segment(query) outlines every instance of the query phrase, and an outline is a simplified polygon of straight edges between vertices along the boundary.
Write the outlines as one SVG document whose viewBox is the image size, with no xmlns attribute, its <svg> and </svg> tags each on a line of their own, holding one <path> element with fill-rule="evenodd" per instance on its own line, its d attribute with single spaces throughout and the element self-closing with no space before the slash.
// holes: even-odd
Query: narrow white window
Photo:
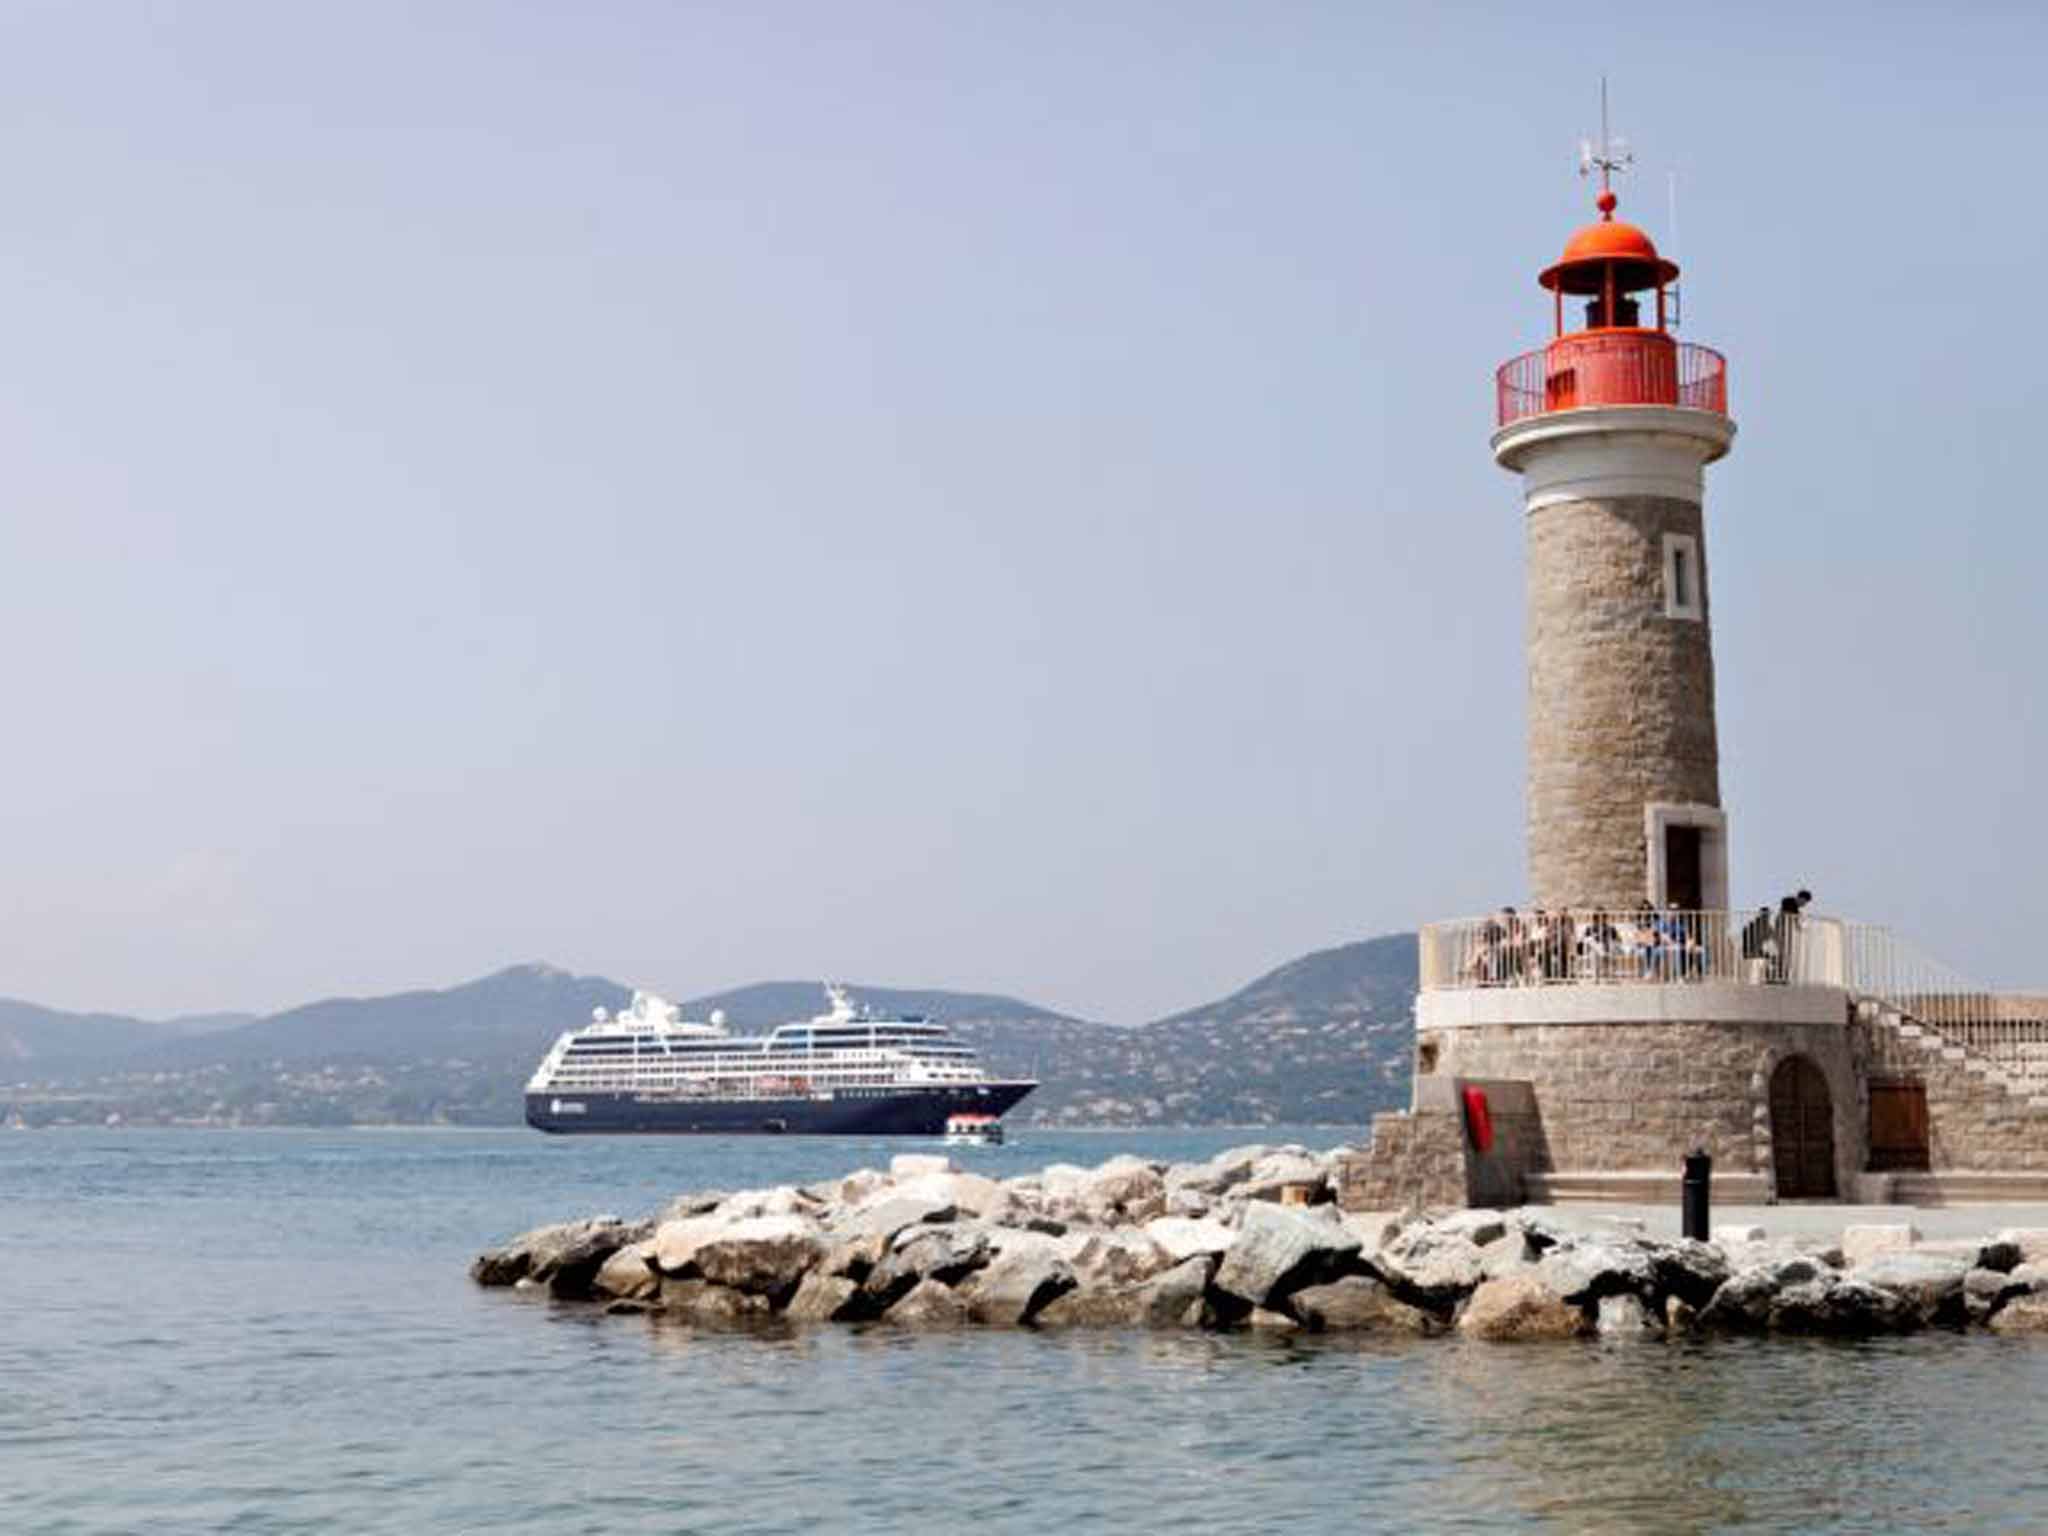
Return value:
<svg viewBox="0 0 2048 1536">
<path fill-rule="evenodd" d="M 1697 541 L 1689 535 L 1666 534 L 1663 539 L 1664 610 L 1668 618 L 1699 621 L 1704 618 Z"/>
</svg>

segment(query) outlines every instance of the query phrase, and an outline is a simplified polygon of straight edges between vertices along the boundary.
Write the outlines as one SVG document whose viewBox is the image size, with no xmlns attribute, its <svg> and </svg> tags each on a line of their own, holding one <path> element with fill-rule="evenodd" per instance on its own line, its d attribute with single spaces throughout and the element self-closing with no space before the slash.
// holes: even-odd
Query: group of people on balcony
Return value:
<svg viewBox="0 0 2048 1536">
<path fill-rule="evenodd" d="M 1487 986 L 1582 980 L 1683 981 L 1731 970 L 1725 946 L 1732 921 L 1717 913 L 1680 911 L 1675 905 L 1660 909 L 1646 901 L 1633 912 L 1561 908 L 1553 912 L 1539 906 L 1526 914 L 1509 905 L 1478 925 L 1461 976 L 1466 983 Z M 1788 977 L 1802 910 L 1813 898 L 1805 890 L 1784 898 L 1776 915 L 1763 906 L 1740 932 L 1740 952 L 1750 979 L 1784 982 Z"/>
</svg>

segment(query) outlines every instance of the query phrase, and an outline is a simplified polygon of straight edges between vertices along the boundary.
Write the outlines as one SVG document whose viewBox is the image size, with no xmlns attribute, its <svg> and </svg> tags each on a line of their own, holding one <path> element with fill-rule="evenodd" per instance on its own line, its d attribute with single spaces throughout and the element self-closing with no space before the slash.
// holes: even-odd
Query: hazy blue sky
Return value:
<svg viewBox="0 0 2048 1536">
<path fill-rule="evenodd" d="M 1205 999 L 1294 954 L 1522 895 L 1522 535 L 1517 483 L 1489 461 L 1491 369 L 1542 339 L 1548 310 L 1533 278 L 1590 208 L 1573 162 L 1604 68 L 1639 163 L 1622 208 L 1665 238 L 1668 171 L 1679 172 L 1686 336 L 1728 353 L 1740 440 L 1708 485 L 1724 780 L 1739 901 L 1810 883 L 1825 909 L 1890 924 L 1992 982 L 2048 984 L 2043 440 L 2048 414 L 2047 14 L 2038 6 L 1639 7 L 1115 4 L 60 4 L 0 7 L 0 643 L 8 657 L 0 994 L 161 1014 L 449 982 L 531 957 L 684 993 L 776 975 L 1007 989 L 1092 1016 L 1132 1021 Z"/>
</svg>

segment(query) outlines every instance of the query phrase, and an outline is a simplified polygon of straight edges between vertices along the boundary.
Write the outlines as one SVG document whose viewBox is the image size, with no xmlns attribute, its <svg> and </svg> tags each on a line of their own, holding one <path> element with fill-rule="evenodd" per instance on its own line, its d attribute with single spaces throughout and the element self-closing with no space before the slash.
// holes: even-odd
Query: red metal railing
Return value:
<svg viewBox="0 0 2048 1536">
<path fill-rule="evenodd" d="M 1543 348 L 1508 361 L 1497 372 L 1497 424 L 1503 426 L 1536 415 L 1594 406 L 1662 405 L 1727 414 L 1726 362 L 1720 353 L 1706 347 L 1680 342 L 1661 332 L 1642 330 L 1600 330 L 1565 334 Z"/>
</svg>

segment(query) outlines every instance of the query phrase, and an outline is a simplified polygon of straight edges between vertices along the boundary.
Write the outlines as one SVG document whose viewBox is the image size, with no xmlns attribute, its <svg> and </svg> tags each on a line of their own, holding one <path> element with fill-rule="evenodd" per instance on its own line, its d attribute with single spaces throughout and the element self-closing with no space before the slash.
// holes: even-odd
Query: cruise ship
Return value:
<svg viewBox="0 0 2048 1536">
<path fill-rule="evenodd" d="M 981 1068 L 971 1047 L 954 1040 L 942 1024 L 917 1016 L 881 1017 L 856 1004 L 841 987 L 826 986 L 830 1010 L 808 1021 L 783 1024 L 764 1037 L 733 1036 L 717 1011 L 705 1022 L 684 1021 L 680 1008 L 650 993 L 635 992 L 629 1007 L 615 1014 L 597 1008 L 589 1025 L 559 1036 L 526 1086 L 527 1123 L 550 1133 L 736 1133 L 941 1135 L 950 1116 L 963 1113 L 1000 1116 L 1038 1086 L 1034 1080 L 994 1080 Z"/>
</svg>

